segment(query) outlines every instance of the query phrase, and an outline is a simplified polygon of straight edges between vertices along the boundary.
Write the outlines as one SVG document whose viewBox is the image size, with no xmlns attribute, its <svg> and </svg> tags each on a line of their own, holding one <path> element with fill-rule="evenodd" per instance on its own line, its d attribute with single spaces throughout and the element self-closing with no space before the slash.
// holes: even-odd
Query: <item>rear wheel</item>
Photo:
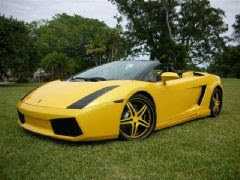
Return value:
<svg viewBox="0 0 240 180">
<path fill-rule="evenodd" d="M 136 94 L 129 99 L 124 108 L 121 116 L 120 125 L 120 138 L 126 140 L 130 140 L 143 139 L 149 136 L 153 130 L 155 125 L 155 108 L 153 102 L 147 97 L 141 94 Z"/>
<path fill-rule="evenodd" d="M 215 90 L 213 92 L 210 103 L 211 117 L 216 117 L 220 112 L 222 108 L 222 93 L 220 89 L 219 88 L 215 88 Z"/>
</svg>

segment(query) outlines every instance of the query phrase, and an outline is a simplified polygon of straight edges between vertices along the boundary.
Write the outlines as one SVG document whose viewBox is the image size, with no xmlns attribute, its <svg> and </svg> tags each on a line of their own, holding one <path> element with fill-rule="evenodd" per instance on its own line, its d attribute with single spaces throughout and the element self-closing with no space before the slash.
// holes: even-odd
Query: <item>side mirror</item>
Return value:
<svg viewBox="0 0 240 180">
<path fill-rule="evenodd" d="M 162 73 L 161 78 L 163 82 L 164 85 L 166 85 L 166 81 L 177 79 L 179 78 L 179 75 L 177 73 L 171 72 L 164 72 L 166 73 Z"/>
</svg>

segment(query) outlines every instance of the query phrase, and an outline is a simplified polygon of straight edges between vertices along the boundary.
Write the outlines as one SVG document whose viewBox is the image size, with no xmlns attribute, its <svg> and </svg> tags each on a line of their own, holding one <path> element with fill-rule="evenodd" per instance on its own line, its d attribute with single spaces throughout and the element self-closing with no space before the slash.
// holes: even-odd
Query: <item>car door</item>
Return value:
<svg viewBox="0 0 240 180">
<path fill-rule="evenodd" d="M 158 122 L 162 122 L 164 121 L 171 122 L 180 121 L 180 120 L 188 118 L 188 117 L 196 115 L 196 110 L 195 106 L 196 98 L 197 94 L 199 93 L 198 90 L 194 89 L 195 84 L 194 82 L 194 78 L 179 78 L 179 79 L 167 81 L 166 86 L 165 84 L 164 86 L 162 82 L 157 83 L 158 99 L 156 103 L 157 105 L 158 111 L 157 109 Z"/>
</svg>

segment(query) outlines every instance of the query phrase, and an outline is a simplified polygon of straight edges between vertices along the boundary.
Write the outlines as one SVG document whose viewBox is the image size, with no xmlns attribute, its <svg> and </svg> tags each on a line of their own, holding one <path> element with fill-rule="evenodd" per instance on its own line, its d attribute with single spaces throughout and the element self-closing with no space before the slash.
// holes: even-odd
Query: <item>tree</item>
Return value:
<svg viewBox="0 0 240 180">
<path fill-rule="evenodd" d="M 239 45 L 235 46 L 228 46 L 224 47 L 223 52 L 220 53 L 216 55 L 213 61 L 210 65 L 208 69 L 211 72 L 216 73 L 222 76 L 223 77 L 234 77 L 240 79 L 240 35 L 240 14 L 239 14 L 235 16 L 235 22 L 233 25 L 234 30 L 233 35 L 233 41 L 237 42 Z"/>
<path fill-rule="evenodd" d="M 223 52 L 217 55 L 212 63 L 208 69 L 211 72 L 218 74 L 223 77 L 234 77 L 240 79 L 240 45 L 238 46 L 229 46 L 225 47 Z"/>
<path fill-rule="evenodd" d="M 113 17 L 117 20 L 117 23 L 115 27 L 110 29 L 105 37 L 106 41 L 105 43 L 106 47 L 107 62 L 109 62 L 121 59 L 121 58 L 125 58 L 132 54 L 132 49 L 134 45 L 131 42 L 127 41 L 127 37 L 126 39 L 125 36 L 122 25 L 121 26 L 122 18 L 122 17 L 117 15 Z"/>
<path fill-rule="evenodd" d="M 35 56 L 35 50 L 33 46 L 33 42 L 30 36 L 29 37 L 29 32 L 27 27 L 25 23 L 12 18 L 12 17 L 8 18 L 4 16 L 0 16 L 0 79 L 4 77 L 8 76 L 9 72 L 13 76 L 19 79 L 25 79 L 31 76 L 34 71 L 36 67 Z"/>
<path fill-rule="evenodd" d="M 159 59 L 163 54 L 159 53 L 160 46 L 164 45 L 171 46 L 171 36 L 169 31 L 168 24 L 172 27 L 173 19 L 173 12 L 175 5 L 175 1 L 164 1 L 164 5 L 156 1 L 152 1 L 146 2 L 143 0 L 136 1 L 120 0 L 111 0 L 112 3 L 116 4 L 120 13 L 127 18 L 128 22 L 127 27 L 126 25 L 128 31 L 125 34 L 129 41 L 134 42 L 135 46 L 140 48 L 139 51 L 143 47 L 145 51 L 150 54 L 150 59 L 153 60 L 157 58 Z M 167 14 L 165 8 L 163 8 L 167 6 L 168 7 Z M 168 18 L 165 16 L 168 15 Z"/>
<path fill-rule="evenodd" d="M 209 62 L 213 59 L 216 54 L 221 53 L 225 45 L 224 38 L 220 35 L 227 31 L 227 25 L 223 23 L 223 18 L 225 14 L 223 10 L 214 8 L 210 6 L 209 0 L 183 0 L 180 5 L 180 9 L 181 9 L 177 15 L 177 31 L 176 38 L 179 43 L 183 44 L 187 48 L 188 54 L 193 60 L 193 63 L 202 64 L 200 63 Z"/>
<path fill-rule="evenodd" d="M 183 69 L 192 57 L 192 62 L 209 62 L 217 53 L 221 52 L 224 44 L 224 40 L 220 35 L 227 30 L 227 28 L 223 21 L 224 12 L 222 10 L 211 7 L 209 0 L 185 0 L 181 1 L 173 0 L 169 1 L 165 0 L 158 1 L 148 0 L 150 1 L 142 0 L 137 1 L 121 0 L 109 0 L 116 5 L 121 15 L 126 17 L 128 22 L 126 26 L 127 31 L 126 36 L 128 40 L 134 43 L 135 47 L 139 47 L 139 52 L 143 48 L 144 51 L 150 54 L 150 60 L 159 59 L 163 66 L 172 65 Z M 180 54 L 182 57 L 178 58 Z"/>
<path fill-rule="evenodd" d="M 93 55 L 95 60 L 95 64 L 96 66 L 101 65 L 102 61 L 100 60 L 102 60 L 102 56 L 106 51 L 106 47 L 103 40 L 103 39 L 104 38 L 99 35 L 98 35 L 92 39 L 91 40 L 88 45 L 86 49 L 86 54 L 89 55 Z"/>
<path fill-rule="evenodd" d="M 55 51 L 59 53 L 63 53 L 69 58 L 74 60 L 76 65 L 75 71 L 80 71 L 89 67 L 103 63 L 108 61 L 109 55 L 109 48 L 112 43 L 111 34 L 113 29 L 109 27 L 103 22 L 93 19 L 85 18 L 77 15 L 71 16 L 64 13 L 55 15 L 52 20 L 46 21 L 47 20 L 32 23 L 32 29 L 33 35 L 35 39 L 35 45 L 38 51 L 38 59 L 40 60 L 44 58 L 50 54 Z M 118 59 L 126 55 L 126 51 L 118 51 L 121 52 L 117 54 L 116 59 Z M 123 41 L 123 39 L 119 39 L 119 41 Z M 117 48 L 121 49 L 117 45 L 116 49 Z"/>
<path fill-rule="evenodd" d="M 104 23 L 97 20 L 85 18 L 77 15 L 71 16 L 64 13 L 62 14 L 58 14 L 54 16 L 52 20 L 46 21 L 41 22 L 41 25 L 35 29 L 35 35 L 36 39 L 35 44 L 38 50 L 38 55 L 39 59 L 42 59 L 46 56 L 54 51 L 60 53 L 64 53 L 68 57 L 74 60 L 76 65 L 76 71 L 79 71 L 83 69 L 88 68 L 94 65 L 93 55 L 87 55 L 86 50 L 91 41 L 96 37 L 96 35 L 101 33 L 103 29 L 108 28 Z"/>
<path fill-rule="evenodd" d="M 56 79 L 65 78 L 74 72 L 75 64 L 74 60 L 68 57 L 66 54 L 53 51 L 53 52 L 45 56 L 41 61 L 41 65 L 42 67 L 48 75 L 49 79 L 51 80 Z"/>
<path fill-rule="evenodd" d="M 239 14 L 235 16 L 235 23 L 231 26 L 234 28 L 233 37 L 234 37 L 234 41 L 236 41 L 239 45 L 240 43 L 240 14 Z"/>
</svg>

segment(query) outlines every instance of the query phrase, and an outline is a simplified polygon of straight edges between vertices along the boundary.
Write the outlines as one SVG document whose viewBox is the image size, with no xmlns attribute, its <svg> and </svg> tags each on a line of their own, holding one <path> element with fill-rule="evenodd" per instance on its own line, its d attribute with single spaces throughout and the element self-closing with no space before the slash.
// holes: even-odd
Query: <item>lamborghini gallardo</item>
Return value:
<svg viewBox="0 0 240 180">
<path fill-rule="evenodd" d="M 132 140 L 143 139 L 149 136 L 152 131 L 164 128 L 195 119 L 208 116 L 215 117 L 220 113 L 222 106 L 223 88 L 219 77 L 208 73 L 187 71 L 159 70 L 159 61 L 148 61 L 130 60 L 128 61 L 117 61 L 96 67 L 77 74 L 65 80 L 57 80 L 46 84 L 32 91 L 26 95 L 17 103 L 18 117 L 18 122 L 20 126 L 32 132 L 51 137 L 61 139 L 72 141 L 92 141 L 117 138 L 125 140 Z"/>
</svg>

